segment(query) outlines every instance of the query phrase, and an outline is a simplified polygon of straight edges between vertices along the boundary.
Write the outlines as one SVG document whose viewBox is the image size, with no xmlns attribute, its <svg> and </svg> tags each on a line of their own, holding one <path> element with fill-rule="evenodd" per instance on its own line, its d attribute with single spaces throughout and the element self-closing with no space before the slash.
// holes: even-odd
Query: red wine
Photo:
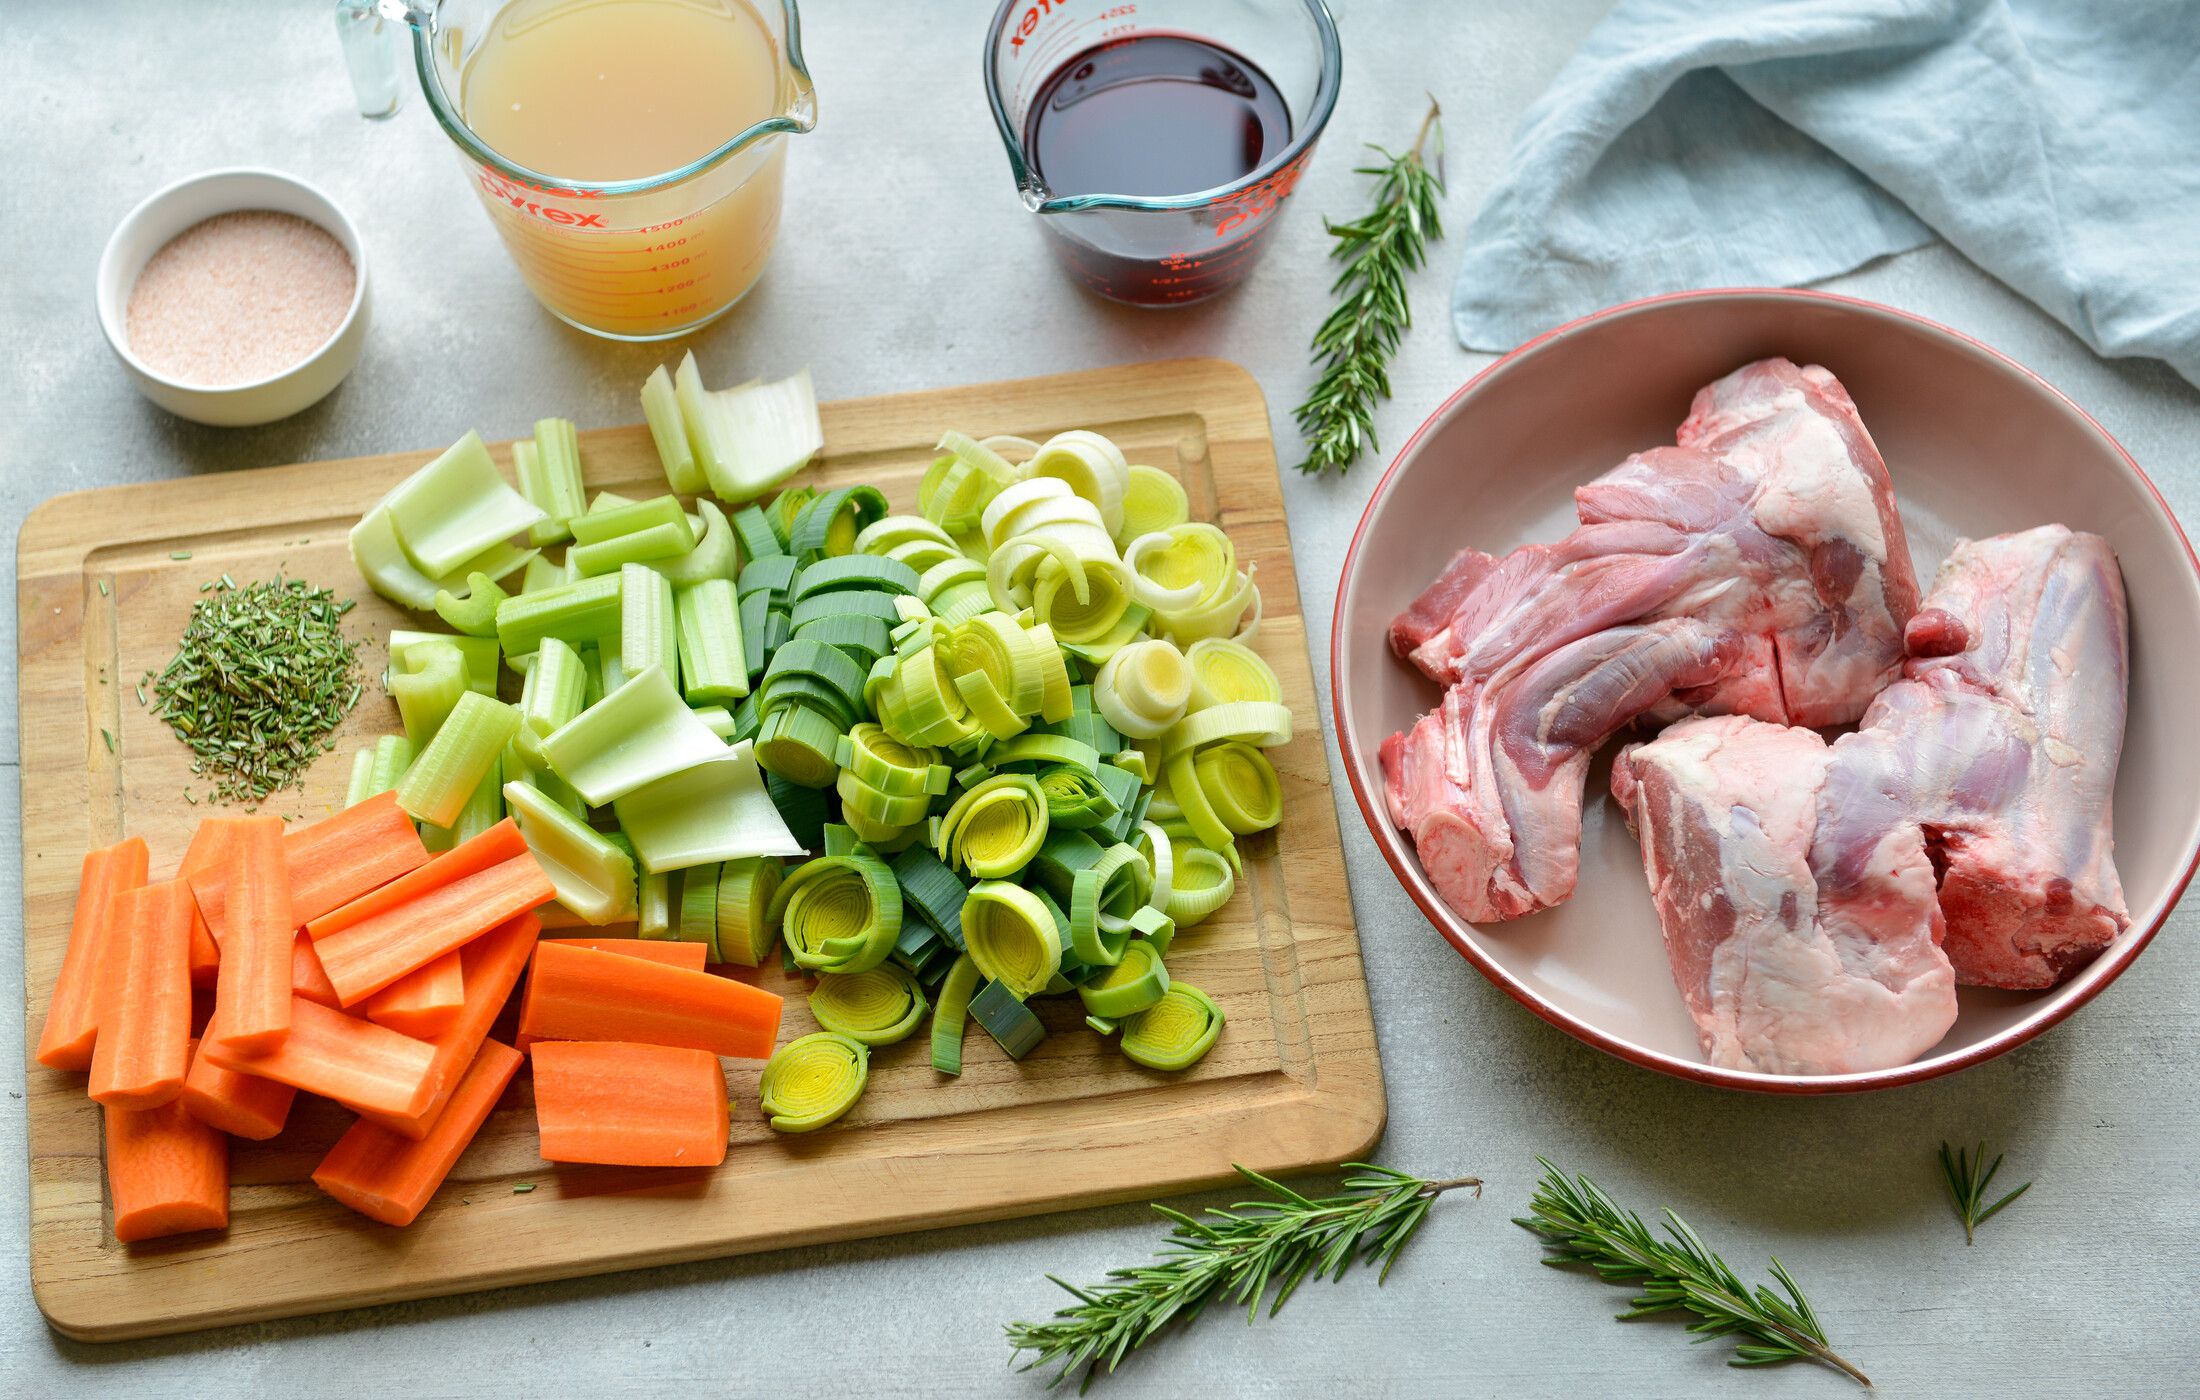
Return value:
<svg viewBox="0 0 2200 1400">
<path fill-rule="evenodd" d="M 1101 45 L 1070 57 L 1045 80 L 1028 112 L 1024 145 L 1043 182 L 1057 195 L 1184 196 L 1234 184 L 1283 152 L 1291 140 L 1290 112 L 1275 83 L 1250 60 L 1208 40 L 1173 34 L 1145 34 Z M 1085 216 L 1087 238 L 1062 228 L 1056 251 L 1089 288 L 1113 298 L 1143 305 L 1199 300 L 1235 280 L 1234 265 L 1257 254 L 1270 222 L 1223 206 L 1180 212 L 1103 211 Z"/>
</svg>

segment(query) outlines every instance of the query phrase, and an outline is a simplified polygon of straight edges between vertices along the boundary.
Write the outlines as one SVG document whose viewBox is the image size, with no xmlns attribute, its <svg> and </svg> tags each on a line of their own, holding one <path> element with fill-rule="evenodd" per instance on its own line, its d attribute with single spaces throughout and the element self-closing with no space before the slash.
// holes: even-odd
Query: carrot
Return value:
<svg viewBox="0 0 2200 1400">
<path fill-rule="evenodd" d="M 316 1185 L 346 1206 L 385 1224 L 401 1227 L 411 1224 L 434 1194 L 494 1108 L 525 1057 L 495 1040 L 484 1041 L 425 1137 L 416 1141 L 364 1117 L 355 1122 L 311 1174 Z"/>
<path fill-rule="evenodd" d="M 429 1040 L 444 1031 L 465 1005 L 461 954 L 455 949 L 385 987 L 367 999 L 364 1009 L 369 1019 L 409 1035 Z"/>
<path fill-rule="evenodd" d="M 495 926 L 551 900 L 556 890 L 532 855 L 521 855 L 422 895 L 316 942 L 315 950 L 342 1003 L 348 1008 L 412 971 L 461 946 Z"/>
<path fill-rule="evenodd" d="M 733 1057 L 767 1058 L 772 1052 L 781 1016 L 781 999 L 770 992 L 727 978 L 549 940 L 537 948 L 519 1026 L 520 1034 L 539 1040 L 617 1041 L 690 1048 Z"/>
<path fill-rule="evenodd" d="M 410 819 L 397 804 L 394 790 L 374 795 L 327 818 L 290 831 L 284 844 L 290 867 L 296 918 L 301 924 L 324 915 L 428 862 L 429 855 Z"/>
<path fill-rule="evenodd" d="M 188 1069 L 192 1009 L 188 970 L 190 890 L 182 880 L 168 880 L 122 892 L 113 905 L 117 943 L 102 976 L 98 1034 L 90 1067 L 89 1094 L 98 1103 L 143 1111 L 175 1099 Z"/>
<path fill-rule="evenodd" d="M 705 966 L 709 947 L 706 943 L 667 939 L 615 938 L 560 938 L 545 941 L 638 958 L 700 972 Z"/>
<path fill-rule="evenodd" d="M 85 1070 L 91 1065 L 98 1026 L 98 992 L 106 974 L 105 946 L 110 929 L 116 925 L 115 902 L 122 892 L 145 884 L 150 855 L 143 838 L 131 837 L 113 845 L 89 851 L 84 858 L 69 941 L 51 995 L 36 1054 L 39 1063 L 58 1070 Z"/>
<path fill-rule="evenodd" d="M 295 928 L 281 819 L 273 816 L 246 817 L 237 824 L 225 868 L 194 879 L 221 878 L 223 885 L 223 946 L 214 1019 L 208 1036 L 249 1054 L 270 1050 L 288 1034 L 292 997 L 290 967 Z"/>
<path fill-rule="evenodd" d="M 632 1043 L 574 1041 L 541 1043 L 531 1048 L 540 1152 L 547 1161 L 642 1166 L 715 1166 L 723 1161 L 728 1147 L 729 1111 L 725 1083 L 717 1059 L 705 1050 Z"/>
<path fill-rule="evenodd" d="M 306 921 L 306 932 L 316 941 L 433 890 L 528 852 L 515 822 L 507 818 L 483 832 L 393 880 L 325 914 Z"/>
<path fill-rule="evenodd" d="M 218 1067 L 204 1054 L 203 1043 L 195 1049 L 178 1101 L 192 1116 L 208 1126 L 237 1137 L 260 1141 L 281 1133 L 297 1091 L 293 1086 Z"/>
<path fill-rule="evenodd" d="M 245 818 L 207 817 L 199 823 L 180 863 L 178 877 L 191 881 L 211 871 L 226 868 L 237 826 Z M 214 987 L 218 982 L 219 944 L 211 925 L 197 899 L 197 889 L 194 885 L 190 966 L 193 987 Z"/>
<path fill-rule="evenodd" d="M 116 1239 L 125 1243 L 200 1230 L 226 1228 L 229 1218 L 229 1149 L 226 1135 L 192 1116 L 179 1101 L 135 1111 L 111 1105 L 105 1107 L 106 1166 Z"/>
<path fill-rule="evenodd" d="M 524 913 L 461 948 L 466 1003 L 456 1019 L 434 1042 L 435 1058 L 428 1077 L 429 1093 L 420 1110 L 404 1115 L 371 1115 L 408 1139 L 421 1140 L 436 1121 L 506 1003 L 535 946 L 541 925 L 535 915 Z"/>
<path fill-rule="evenodd" d="M 218 1067 L 270 1079 L 335 1100 L 364 1114 L 402 1116 L 419 1112 L 428 1088 L 427 1079 L 435 1058 L 435 1046 L 300 998 L 293 998 L 291 1032 L 275 1050 L 259 1054 L 245 1053 L 218 1039 L 205 1042 L 206 1056 Z"/>
<path fill-rule="evenodd" d="M 294 995 L 331 1009 L 342 1009 L 335 990 L 328 980 L 310 939 L 301 933 L 294 938 L 291 967 L 291 984 Z"/>
</svg>

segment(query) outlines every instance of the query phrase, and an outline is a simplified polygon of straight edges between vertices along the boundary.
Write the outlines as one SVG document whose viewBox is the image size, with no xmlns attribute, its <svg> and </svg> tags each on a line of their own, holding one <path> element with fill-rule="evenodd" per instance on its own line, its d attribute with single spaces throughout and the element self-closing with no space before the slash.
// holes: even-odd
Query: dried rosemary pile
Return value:
<svg viewBox="0 0 2200 1400">
<path fill-rule="evenodd" d="M 345 637 L 339 621 L 355 604 L 300 580 L 283 578 L 241 586 L 227 575 L 202 587 L 173 659 L 157 676 L 149 670 L 136 692 L 194 753 L 192 771 L 209 782 L 208 800 L 255 805 L 274 792 L 295 784 L 314 758 L 334 747 L 330 737 L 362 694 L 355 653 L 363 643 Z"/>
</svg>

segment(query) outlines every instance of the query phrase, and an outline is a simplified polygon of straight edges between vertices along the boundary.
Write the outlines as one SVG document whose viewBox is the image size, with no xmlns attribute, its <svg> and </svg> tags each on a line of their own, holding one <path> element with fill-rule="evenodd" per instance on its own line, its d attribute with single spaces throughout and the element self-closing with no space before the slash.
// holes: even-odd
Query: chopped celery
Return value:
<svg viewBox="0 0 2200 1400">
<path fill-rule="evenodd" d="M 417 819 L 432 826 L 449 827 L 457 823 L 476 787 L 496 768 L 499 754 L 520 728 L 520 714 L 515 708 L 467 690 L 461 695 L 397 788 L 398 805 Z"/>
<path fill-rule="evenodd" d="M 345 806 L 351 806 L 377 794 L 372 786 L 375 755 L 374 745 L 368 745 L 355 752 L 346 791 Z"/>
<path fill-rule="evenodd" d="M 712 578 L 681 588 L 676 596 L 677 646 L 684 693 L 689 703 L 737 700 L 750 692 L 735 585 L 727 578 Z"/>
<path fill-rule="evenodd" d="M 575 424 L 563 418 L 548 418 L 536 421 L 532 450 L 523 459 L 515 442 L 515 465 L 522 495 L 545 512 L 549 519 L 532 530 L 530 540 L 538 546 L 567 539 L 572 519 L 585 513 L 585 495 Z"/>
<path fill-rule="evenodd" d="M 439 582 L 418 570 L 404 553 L 385 505 L 378 505 L 369 510 L 349 532 L 349 547 L 355 566 L 376 592 L 402 605 L 418 611 L 432 610 Z"/>
<path fill-rule="evenodd" d="M 412 762 L 415 750 L 412 742 L 402 735 L 385 735 L 378 738 L 373 747 L 373 764 L 365 797 L 370 797 L 395 788 Z"/>
<path fill-rule="evenodd" d="M 722 706 L 694 706 L 694 712 L 713 732 L 730 744 L 735 741 L 736 722 L 732 712 Z"/>
<path fill-rule="evenodd" d="M 496 634 L 495 618 L 497 605 L 509 595 L 485 574 L 477 572 L 468 576 L 466 595 L 461 599 L 447 589 L 438 589 L 433 606 L 438 615 L 454 629 L 471 637 L 494 639 Z"/>
<path fill-rule="evenodd" d="M 398 629 L 390 632 L 388 645 L 392 674 L 406 670 L 403 658 L 413 646 L 426 642 L 456 647 L 463 659 L 469 688 L 494 698 L 497 687 L 501 649 L 495 637 L 475 637 Z"/>
<path fill-rule="evenodd" d="M 626 674 L 618 647 L 609 644 L 613 639 L 607 639 L 607 644 L 598 650 L 598 683 L 594 694 L 599 699 L 624 685 Z"/>
<path fill-rule="evenodd" d="M 679 630 L 676 623 L 673 588 L 668 578 L 639 564 L 627 564 L 621 570 L 621 620 L 619 662 L 623 674 L 633 676 L 652 666 L 658 667 L 677 684 L 680 664 Z"/>
<path fill-rule="evenodd" d="M 691 551 L 694 536 L 683 514 L 677 524 L 665 523 L 611 537 L 596 543 L 575 544 L 568 549 L 568 564 L 583 578 L 616 572 L 624 564 L 676 558 Z"/>
<path fill-rule="evenodd" d="M 594 806 L 610 802 L 650 782 L 727 753 L 726 745 L 687 708 L 662 668 L 649 667 L 540 741 L 543 755 L 552 768 Z"/>
<path fill-rule="evenodd" d="M 584 672 L 585 689 L 583 699 L 583 709 L 598 703 L 607 692 L 602 683 L 601 646 L 591 645 L 580 650 Z M 615 634 L 608 640 L 615 645 L 616 638 Z"/>
<path fill-rule="evenodd" d="M 673 937 L 671 919 L 672 875 L 668 873 L 644 873 L 639 876 L 638 896 L 637 935 L 643 938 L 666 939 Z"/>
<path fill-rule="evenodd" d="M 590 511 L 571 522 L 574 539 L 582 544 L 594 544 L 661 526 L 672 526 L 683 540 L 682 550 L 693 548 L 694 538 L 688 518 L 676 496 L 664 495 L 650 499 Z"/>
<path fill-rule="evenodd" d="M 707 482 L 694 457 L 672 379 L 660 363 L 645 380 L 641 392 L 643 412 L 669 485 L 676 492 L 695 495 L 706 489 Z"/>
<path fill-rule="evenodd" d="M 543 477 L 540 452 L 532 439 L 519 439 L 510 444 L 514 471 L 524 498 L 544 511 L 549 518 L 533 527 L 528 534 L 531 545 L 542 546 L 563 542 L 570 537 L 570 531 L 553 508 L 552 487 Z"/>
<path fill-rule="evenodd" d="M 388 688 L 399 709 L 406 735 L 416 750 L 425 748 L 463 696 L 470 694 L 464 657 L 457 647 L 446 642 L 439 645 L 421 644 L 408 648 L 404 656 L 404 669 L 389 676 Z"/>
<path fill-rule="evenodd" d="M 507 783 L 518 781 L 533 787 L 548 800 L 577 817 L 585 817 L 589 806 L 576 791 L 539 759 L 539 754 L 530 755 L 515 740 L 514 744 L 506 749 L 501 760 L 502 775 Z"/>
<path fill-rule="evenodd" d="M 539 748 L 539 741 L 575 718 L 583 708 L 586 682 L 581 655 L 561 640 L 551 637 L 544 639 L 527 674 L 520 701 L 522 724 L 519 739 L 522 749 Z"/>
<path fill-rule="evenodd" d="M 702 525 L 693 548 L 685 554 L 674 558 L 649 561 L 650 567 L 662 573 L 676 585 L 688 585 L 711 579 L 733 580 L 737 575 L 739 552 L 733 525 L 714 502 L 704 499 L 696 502 Z"/>
<path fill-rule="evenodd" d="M 500 603 L 497 616 L 498 634 L 505 652 L 516 655 L 536 649 L 543 637 L 555 635 L 575 647 L 616 633 L 620 619 L 620 581 L 617 573 L 604 577 L 584 579 L 534 593 L 524 593 Z"/>
<path fill-rule="evenodd" d="M 554 563 L 539 555 L 527 563 L 520 590 L 524 593 L 534 593 L 567 582 L 567 570 L 563 564 Z"/>
<path fill-rule="evenodd" d="M 502 761 L 500 754 L 481 781 L 474 788 L 456 822 L 451 827 L 422 826 L 422 841 L 432 850 L 447 850 L 485 832 L 504 817 Z"/>
<path fill-rule="evenodd" d="M 771 799 L 748 742 L 726 749 L 713 737 L 718 754 L 631 789 L 613 803 L 621 827 L 633 841 L 645 869 L 660 872 L 758 855 L 786 856 L 803 854 Z"/>
<path fill-rule="evenodd" d="M 598 492 L 591 502 L 586 513 L 593 515 L 636 504 L 634 499 L 606 490 Z"/>
<path fill-rule="evenodd" d="M 631 915 L 636 909 L 637 888 L 634 858 L 615 843 L 523 781 L 506 782 L 503 796 L 529 848 L 556 890 L 558 902 L 590 924 L 602 925 Z"/>
<path fill-rule="evenodd" d="M 746 501 L 761 495 L 805 465 L 823 446 L 822 426 L 808 368 L 784 380 L 722 391 L 711 399 L 716 419 L 707 432 L 716 450 L 702 462 L 714 492 L 725 500 Z M 722 431 L 726 446 L 718 446 L 714 437 Z"/>
<path fill-rule="evenodd" d="M 432 577 L 450 576 L 470 559 L 497 544 L 532 529 L 548 517 L 503 480 L 477 432 L 470 431 L 454 445 L 394 488 L 381 502 L 402 549 L 419 571 Z"/>
<path fill-rule="evenodd" d="M 679 411 L 697 471 L 703 474 L 708 482 L 713 479 L 712 464 L 727 447 L 721 402 L 704 385 L 691 350 L 685 354 L 672 375 L 676 407 Z"/>
</svg>

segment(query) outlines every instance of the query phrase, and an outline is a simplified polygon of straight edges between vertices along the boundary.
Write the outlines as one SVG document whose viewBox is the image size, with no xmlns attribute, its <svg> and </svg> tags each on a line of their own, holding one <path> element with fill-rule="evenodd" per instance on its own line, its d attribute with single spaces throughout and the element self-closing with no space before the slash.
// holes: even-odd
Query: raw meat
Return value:
<svg viewBox="0 0 2200 1400">
<path fill-rule="evenodd" d="M 1838 761 L 1818 733 L 1737 716 L 1682 721 L 1651 743 L 1625 748 L 1613 766 L 1612 789 L 1637 831 L 1675 982 L 1696 1024 L 1705 1057 L 1715 1066 L 1778 1074 L 1846 1073 L 1906 1064 L 1939 1042 L 1956 1016 L 1955 977 L 1940 944 L 1941 924 L 1933 870 L 1922 834 L 1914 824 L 1890 828 L 1859 860 L 1851 898 L 1837 913 L 1824 907 L 1812 869 L 1825 839 L 1825 790 Z"/>
<path fill-rule="evenodd" d="M 1393 648 L 1450 690 L 1432 714 L 1381 746 L 1391 817 L 1412 836 L 1433 884 L 1454 909 L 1477 922 L 1515 917 L 1564 901 L 1576 882 L 1582 780 L 1589 755 L 1617 730 L 1641 717 L 1664 721 L 1692 713 L 1735 713 L 1812 726 L 1853 721 L 1896 671 L 1918 592 L 1886 470 L 1846 393 L 1827 371 L 1775 359 L 1750 364 L 1699 392 L 1674 445 L 1638 453 L 1575 493 L 1580 527 L 1557 544 L 1524 546 L 1501 558 L 1466 549 L 1390 629 Z"/>
</svg>

